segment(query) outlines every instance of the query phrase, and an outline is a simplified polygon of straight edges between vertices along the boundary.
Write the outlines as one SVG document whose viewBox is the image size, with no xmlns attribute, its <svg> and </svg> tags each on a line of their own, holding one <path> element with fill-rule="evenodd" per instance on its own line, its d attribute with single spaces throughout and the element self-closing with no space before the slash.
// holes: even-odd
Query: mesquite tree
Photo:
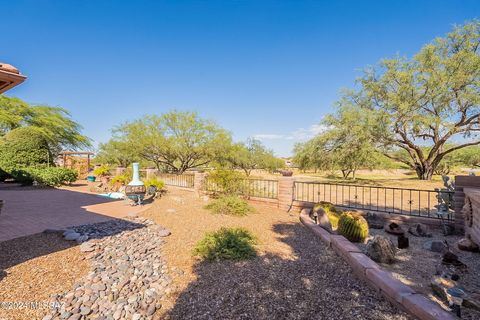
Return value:
<svg viewBox="0 0 480 320">
<path fill-rule="evenodd" d="M 114 141 L 119 141 L 131 148 L 131 153 L 136 154 L 146 161 L 154 163 L 159 170 L 172 172 L 180 174 L 189 169 L 201 167 L 217 159 L 231 143 L 230 135 L 216 124 L 211 121 L 200 118 L 195 112 L 189 112 L 172 111 L 159 116 L 155 115 L 146 116 L 141 119 L 126 123 L 114 129 Z"/>
<path fill-rule="evenodd" d="M 386 156 L 406 164 L 414 170 L 421 180 L 430 180 L 435 169 L 446 155 L 465 147 L 480 144 L 478 137 L 480 130 L 480 21 L 476 20 L 456 28 L 445 37 L 437 39 L 426 45 L 411 59 L 398 57 L 391 59 L 383 60 L 377 68 L 370 68 L 359 81 L 361 88 L 358 92 L 350 94 L 343 98 L 371 115 L 374 120 L 370 128 L 372 132 L 373 141 Z M 398 150 L 405 150 L 408 158 L 396 156 Z M 453 139 L 456 143 L 452 144 Z"/>
</svg>

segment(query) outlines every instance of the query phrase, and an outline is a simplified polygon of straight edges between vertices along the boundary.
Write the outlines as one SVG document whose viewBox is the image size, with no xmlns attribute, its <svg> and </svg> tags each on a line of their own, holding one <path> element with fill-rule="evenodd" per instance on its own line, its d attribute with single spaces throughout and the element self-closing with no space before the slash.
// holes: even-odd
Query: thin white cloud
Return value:
<svg viewBox="0 0 480 320">
<path fill-rule="evenodd" d="M 284 135 L 274 134 L 256 134 L 253 136 L 255 139 L 262 140 L 273 140 L 280 139 L 284 138 Z"/>
<path fill-rule="evenodd" d="M 288 134 L 274 134 L 270 133 L 258 134 L 254 134 L 254 138 L 261 140 L 277 140 L 282 139 L 296 141 L 305 141 L 310 139 L 317 135 L 326 130 L 326 126 L 315 124 L 307 128 L 299 128 L 293 131 Z"/>
</svg>

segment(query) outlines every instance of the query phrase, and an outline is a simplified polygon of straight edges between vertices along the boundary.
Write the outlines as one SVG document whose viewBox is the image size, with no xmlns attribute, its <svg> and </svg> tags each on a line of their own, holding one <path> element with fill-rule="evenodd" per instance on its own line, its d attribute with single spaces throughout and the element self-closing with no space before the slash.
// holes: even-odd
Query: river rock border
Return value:
<svg viewBox="0 0 480 320">
<path fill-rule="evenodd" d="M 422 320 L 452 320 L 456 319 L 453 315 L 444 310 L 435 303 L 421 294 L 416 292 L 411 288 L 393 277 L 392 273 L 381 269 L 379 265 L 368 257 L 362 251 L 343 236 L 331 234 L 321 227 L 313 222 L 308 213 L 308 210 L 302 210 L 300 214 L 300 222 L 331 248 L 347 262 L 358 277 L 367 282 L 370 286 L 379 291 L 391 302 L 406 312 Z"/>
<path fill-rule="evenodd" d="M 100 223 L 72 227 L 66 234 L 74 232 L 88 239 L 80 245 L 80 250 L 85 253 L 91 264 L 90 271 L 86 277 L 81 280 L 68 292 L 52 296 L 52 305 L 56 307 L 42 320 L 63 319 L 73 320 L 86 319 L 116 320 L 121 319 L 147 320 L 154 319 L 155 312 L 162 307 L 161 302 L 162 297 L 169 294 L 173 289 L 172 278 L 168 273 L 168 268 L 162 256 L 161 249 L 164 242 L 164 238 L 170 234 L 168 230 L 150 220 L 141 218 L 118 219 Z"/>
</svg>

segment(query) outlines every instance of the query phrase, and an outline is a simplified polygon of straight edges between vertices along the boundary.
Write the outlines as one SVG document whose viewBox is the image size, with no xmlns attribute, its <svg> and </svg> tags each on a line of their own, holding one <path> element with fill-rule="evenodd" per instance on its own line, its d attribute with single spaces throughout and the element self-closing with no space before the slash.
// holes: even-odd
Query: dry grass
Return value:
<svg viewBox="0 0 480 320">
<path fill-rule="evenodd" d="M 51 295 L 70 290 L 74 283 L 88 272 L 89 267 L 88 262 L 84 260 L 78 247 L 62 239 L 60 235 L 54 234 L 41 234 L 18 238 L 0 243 L 0 298 L 0 302 L 7 303 L 19 303 L 24 304 L 11 309 L 6 308 L 5 304 L 0 307 L 0 319 L 17 320 L 41 319 L 48 309 L 48 302 Z"/>
</svg>

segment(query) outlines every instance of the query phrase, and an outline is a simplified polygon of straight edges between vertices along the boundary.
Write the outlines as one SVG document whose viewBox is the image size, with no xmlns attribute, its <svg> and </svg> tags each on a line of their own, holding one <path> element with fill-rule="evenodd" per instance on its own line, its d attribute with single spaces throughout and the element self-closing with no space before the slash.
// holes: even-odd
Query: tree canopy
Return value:
<svg viewBox="0 0 480 320">
<path fill-rule="evenodd" d="M 258 140 L 249 138 L 245 143 L 239 143 L 233 144 L 229 151 L 225 153 L 225 160 L 234 168 L 243 170 L 248 177 L 254 169 L 265 169 L 271 171 L 273 171 L 284 166 L 284 161 L 275 157 L 273 151 L 269 150 Z"/>
<path fill-rule="evenodd" d="M 154 164 L 159 170 L 178 173 L 182 173 L 189 169 L 201 167 L 217 159 L 220 154 L 231 144 L 230 134 L 213 122 L 200 118 L 196 112 L 173 111 L 160 115 L 148 115 L 140 119 L 120 125 L 113 130 L 114 136 L 110 142 L 130 148 L 132 154 L 137 154 L 141 158 Z"/>
<path fill-rule="evenodd" d="M 480 129 L 480 21 L 475 20 L 462 26 L 457 26 L 449 34 L 426 45 L 413 58 L 397 57 L 383 60 L 376 66 L 367 68 L 363 75 L 358 81 L 359 89 L 344 92 L 337 106 L 336 114 L 326 117 L 324 122 L 329 128 L 326 133 L 322 134 L 326 149 L 336 153 L 334 162 L 344 162 L 339 166 L 352 169 L 364 165 L 373 158 L 376 150 L 396 161 L 403 163 L 415 171 L 419 179 L 430 179 L 442 160 L 454 152 L 467 147 L 480 144 L 478 136 Z M 295 157 L 303 163 L 306 161 L 303 151 Z"/>
<path fill-rule="evenodd" d="M 50 150 L 55 154 L 64 149 L 76 149 L 90 146 L 90 139 L 81 134 L 82 127 L 72 119 L 67 110 L 62 108 L 43 105 L 31 105 L 17 98 L 12 98 L 0 95 L 0 137 L 15 129 L 23 127 L 29 127 L 33 128 L 47 140 Z"/>
</svg>

